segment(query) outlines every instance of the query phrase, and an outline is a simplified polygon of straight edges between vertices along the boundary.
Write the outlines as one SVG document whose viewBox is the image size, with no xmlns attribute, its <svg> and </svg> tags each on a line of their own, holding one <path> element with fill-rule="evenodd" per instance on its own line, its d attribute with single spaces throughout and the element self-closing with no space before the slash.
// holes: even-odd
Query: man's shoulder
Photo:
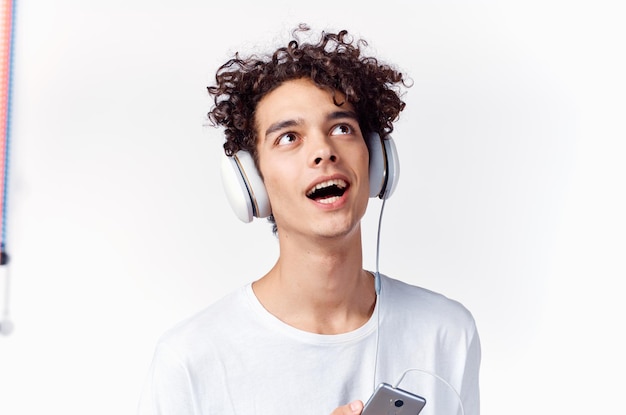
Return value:
<svg viewBox="0 0 626 415">
<path fill-rule="evenodd" d="M 459 301 L 451 298 L 441 293 L 386 276 L 383 276 L 384 279 L 383 286 L 385 293 L 383 300 L 387 300 L 394 310 L 401 312 L 406 315 L 418 313 L 423 316 L 432 316 L 442 320 L 450 320 L 472 325 L 475 323 L 472 315 L 468 308 Z"/>
<path fill-rule="evenodd" d="M 191 344 L 205 342 L 212 338 L 220 336 L 220 332 L 227 330 L 235 324 L 241 317 L 239 316 L 244 308 L 246 287 L 241 287 L 228 294 L 194 314 L 178 322 L 162 334 L 159 343 L 174 348 L 186 347 Z"/>
</svg>

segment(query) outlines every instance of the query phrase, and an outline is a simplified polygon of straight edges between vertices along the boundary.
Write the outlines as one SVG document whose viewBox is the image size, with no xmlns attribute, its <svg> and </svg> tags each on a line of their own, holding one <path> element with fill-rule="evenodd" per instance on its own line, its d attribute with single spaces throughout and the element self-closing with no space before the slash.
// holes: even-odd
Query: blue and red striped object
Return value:
<svg viewBox="0 0 626 415">
<path fill-rule="evenodd" d="M 0 133 L 0 195 L 2 198 L 0 205 L 0 265 L 6 265 L 9 259 L 6 249 L 7 214 L 8 178 L 9 167 L 10 133 L 12 79 L 13 35 L 14 5 L 12 0 L 2 0 L 0 33 Z"/>
</svg>

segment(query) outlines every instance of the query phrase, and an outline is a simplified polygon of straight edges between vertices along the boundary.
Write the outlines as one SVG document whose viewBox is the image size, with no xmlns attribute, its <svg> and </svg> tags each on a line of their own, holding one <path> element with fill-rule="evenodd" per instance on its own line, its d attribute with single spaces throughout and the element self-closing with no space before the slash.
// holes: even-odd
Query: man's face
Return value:
<svg viewBox="0 0 626 415">
<path fill-rule="evenodd" d="M 340 106 L 336 106 L 330 93 L 316 86 L 309 79 L 299 79 L 286 82 L 263 98 L 257 106 L 256 119 L 258 160 L 280 236 L 300 234 L 323 237 L 336 237 L 358 231 L 360 222 L 365 212 L 369 195 L 368 169 L 369 155 L 352 106 L 347 101 Z M 342 102 L 345 98 L 337 92 L 337 102 Z"/>
</svg>

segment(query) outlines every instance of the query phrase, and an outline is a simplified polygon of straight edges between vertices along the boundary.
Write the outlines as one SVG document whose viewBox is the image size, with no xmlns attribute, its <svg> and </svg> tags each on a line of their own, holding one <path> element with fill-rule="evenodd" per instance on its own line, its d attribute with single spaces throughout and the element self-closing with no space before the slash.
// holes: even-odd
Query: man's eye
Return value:
<svg viewBox="0 0 626 415">
<path fill-rule="evenodd" d="M 333 128 L 332 135 L 343 135 L 350 134 L 354 131 L 353 130 L 349 125 L 344 124 L 340 124 Z"/>
<path fill-rule="evenodd" d="M 279 145 L 287 145 L 296 141 L 298 137 L 294 134 L 292 133 L 288 133 L 283 135 L 278 138 L 277 143 Z"/>
</svg>

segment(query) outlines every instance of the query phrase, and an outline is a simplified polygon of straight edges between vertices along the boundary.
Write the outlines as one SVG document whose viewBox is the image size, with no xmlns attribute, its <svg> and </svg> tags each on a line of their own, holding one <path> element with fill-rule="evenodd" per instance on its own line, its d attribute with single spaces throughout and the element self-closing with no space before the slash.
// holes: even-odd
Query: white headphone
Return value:
<svg viewBox="0 0 626 415">
<path fill-rule="evenodd" d="M 240 150 L 232 156 L 223 155 L 221 166 L 221 175 L 223 187 L 230 205 L 238 218 L 247 223 L 252 221 L 254 217 L 261 218 L 267 217 L 272 213 L 269 198 L 262 179 L 256 167 L 252 156 L 246 151 Z M 394 191 L 399 177 L 399 161 L 395 145 L 391 137 L 383 139 L 376 133 L 371 133 L 365 139 L 369 152 L 369 171 L 370 197 L 389 198 Z"/>
</svg>

